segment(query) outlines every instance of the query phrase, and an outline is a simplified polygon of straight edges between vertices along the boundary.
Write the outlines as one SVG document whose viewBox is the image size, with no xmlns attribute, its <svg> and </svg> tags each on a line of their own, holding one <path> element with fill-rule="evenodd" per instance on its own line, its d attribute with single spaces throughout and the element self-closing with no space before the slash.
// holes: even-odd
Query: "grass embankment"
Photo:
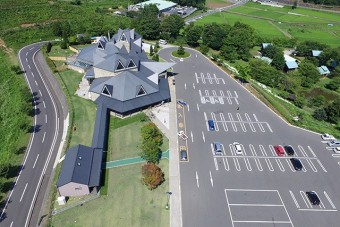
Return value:
<svg viewBox="0 0 340 227">
<path fill-rule="evenodd" d="M 181 55 L 177 53 L 179 52 L 176 50 L 172 52 L 172 56 L 179 58 L 186 58 L 190 56 L 190 53 L 186 51 L 185 50 L 184 54 Z"/>
</svg>

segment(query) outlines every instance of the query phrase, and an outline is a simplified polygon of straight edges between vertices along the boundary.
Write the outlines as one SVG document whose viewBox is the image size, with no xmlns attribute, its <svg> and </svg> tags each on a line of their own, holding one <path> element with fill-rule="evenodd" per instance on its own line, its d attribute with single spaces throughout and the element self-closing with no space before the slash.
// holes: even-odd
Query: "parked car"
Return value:
<svg viewBox="0 0 340 227">
<path fill-rule="evenodd" d="M 217 142 L 213 142 L 214 151 L 216 155 L 222 155 L 222 150 L 221 143 Z"/>
<path fill-rule="evenodd" d="M 162 39 L 160 39 L 159 42 L 159 44 L 166 45 L 167 43 L 167 41 Z"/>
<path fill-rule="evenodd" d="M 214 122 L 213 120 L 208 120 L 209 131 L 215 131 L 215 127 Z"/>
<path fill-rule="evenodd" d="M 296 158 L 291 158 L 290 160 L 294 168 L 294 169 L 299 171 L 302 170 L 303 166 L 300 160 Z"/>
<path fill-rule="evenodd" d="M 334 140 L 327 143 L 327 145 L 331 147 L 339 147 L 340 145 L 340 141 Z"/>
<path fill-rule="evenodd" d="M 183 100 L 179 99 L 178 101 L 177 99 L 177 103 L 183 106 L 186 106 L 188 104 Z"/>
<path fill-rule="evenodd" d="M 284 155 L 284 151 L 282 147 L 278 145 L 276 146 L 274 146 L 274 150 L 275 150 L 278 156 L 283 156 Z"/>
<path fill-rule="evenodd" d="M 233 144 L 236 154 L 242 154 L 242 147 L 241 146 L 238 142 L 234 142 Z"/>
<path fill-rule="evenodd" d="M 183 161 L 187 161 L 187 151 L 185 150 L 181 150 L 180 152 L 181 156 L 181 160 Z"/>
<path fill-rule="evenodd" d="M 323 140 L 335 140 L 335 137 L 331 135 L 327 134 L 322 134 L 321 137 Z"/>
<path fill-rule="evenodd" d="M 295 152 L 292 146 L 288 145 L 283 147 L 285 148 L 284 149 L 288 155 L 294 155 Z"/>
<path fill-rule="evenodd" d="M 333 149 L 334 153 L 340 154 L 340 147 L 334 147 Z"/>
<path fill-rule="evenodd" d="M 320 200 L 316 193 L 313 191 L 307 191 L 306 194 L 312 205 L 318 205 L 320 204 Z"/>
</svg>

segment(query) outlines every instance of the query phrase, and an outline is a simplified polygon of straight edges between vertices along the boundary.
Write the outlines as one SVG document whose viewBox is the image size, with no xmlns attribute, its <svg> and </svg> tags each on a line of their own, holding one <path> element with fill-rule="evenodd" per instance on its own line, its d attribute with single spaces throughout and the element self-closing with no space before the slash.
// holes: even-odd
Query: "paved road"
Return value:
<svg viewBox="0 0 340 227">
<path fill-rule="evenodd" d="M 239 83 L 220 70 L 200 53 L 190 50 L 191 57 L 182 61 L 169 55 L 176 48 L 167 48 L 160 51 L 160 56 L 168 61 L 178 62 L 174 67 L 176 82 L 176 97 L 184 100 L 189 104 L 183 108 L 177 105 L 178 130 L 184 130 L 189 138 L 185 141 L 179 140 L 179 146 L 187 149 L 189 162 L 180 162 L 180 167 L 183 226 L 235 226 L 239 227 L 254 226 L 337 226 L 340 220 L 339 214 L 340 200 L 338 193 L 340 189 L 340 181 L 338 177 L 340 159 L 321 141 L 320 135 L 288 125 L 268 108 L 250 93 Z M 303 171 L 296 171 L 291 164 L 288 156 L 278 157 L 273 148 L 274 145 L 292 145 L 295 150 L 295 158 L 299 158 L 304 166 Z M 309 190 L 316 191 L 322 202 L 319 206 L 311 205 L 304 192 Z M 212 146 L 213 141 L 221 142 L 223 149 L 223 155 L 215 155 Z M 242 145 L 243 155 L 237 155 L 232 145 L 236 141 Z M 207 119 L 214 119 L 216 131 L 208 131 Z"/>
<path fill-rule="evenodd" d="M 33 121 L 33 127 L 30 141 L 28 145 L 25 157 L 22 164 L 22 168 L 14 186 L 7 201 L 6 208 L 1 214 L 1 226 L 21 227 L 24 226 L 36 226 L 40 219 L 40 209 L 42 205 L 51 174 L 54 161 L 60 145 L 64 127 L 64 120 L 68 111 L 66 105 L 65 98 L 59 89 L 53 90 L 58 87 L 52 77 L 49 69 L 40 52 L 41 43 L 37 43 L 25 47 L 20 50 L 18 56 L 22 68 L 25 72 L 25 77 L 33 96 L 34 100 L 35 115 Z M 62 100 L 62 106 L 59 100 Z"/>
</svg>

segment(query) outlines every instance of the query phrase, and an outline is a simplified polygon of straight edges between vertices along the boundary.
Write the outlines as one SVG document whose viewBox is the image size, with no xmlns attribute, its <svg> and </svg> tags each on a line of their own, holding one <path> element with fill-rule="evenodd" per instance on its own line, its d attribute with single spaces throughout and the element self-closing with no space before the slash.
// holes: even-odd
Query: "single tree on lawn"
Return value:
<svg viewBox="0 0 340 227">
<path fill-rule="evenodd" d="M 143 176 L 142 180 L 145 185 L 147 185 L 149 190 L 152 190 L 156 188 L 163 182 L 164 182 L 164 174 L 160 168 L 156 165 L 153 163 L 148 163 L 142 166 L 142 176 Z"/>
<path fill-rule="evenodd" d="M 177 52 L 178 55 L 184 55 L 185 53 L 185 51 L 182 45 L 183 44 L 181 44 L 178 49 Z"/>
</svg>

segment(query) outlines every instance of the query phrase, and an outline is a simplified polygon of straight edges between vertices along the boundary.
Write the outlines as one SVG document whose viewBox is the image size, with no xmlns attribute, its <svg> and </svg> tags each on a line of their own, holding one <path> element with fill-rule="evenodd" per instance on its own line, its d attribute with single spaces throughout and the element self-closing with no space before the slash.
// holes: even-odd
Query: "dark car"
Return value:
<svg viewBox="0 0 340 227">
<path fill-rule="evenodd" d="M 181 156 L 181 160 L 183 161 L 187 161 L 187 151 L 185 150 L 181 150 L 180 154 Z"/>
<path fill-rule="evenodd" d="M 293 146 L 291 146 L 287 145 L 289 146 L 284 146 L 284 148 L 287 154 L 290 155 L 294 155 L 294 153 L 295 153 L 293 148 L 291 147 Z"/>
<path fill-rule="evenodd" d="M 185 106 L 188 104 L 183 100 L 179 99 L 178 101 L 177 99 L 177 103 L 181 105 L 181 106 Z"/>
<path fill-rule="evenodd" d="M 208 120 L 208 124 L 210 132 L 211 131 L 215 131 L 215 127 L 214 122 L 213 120 Z"/>
<path fill-rule="evenodd" d="M 317 195 L 314 191 L 309 191 L 307 192 L 306 193 L 306 194 L 308 198 L 312 204 L 313 205 L 318 205 L 320 204 L 320 200 Z"/>
<path fill-rule="evenodd" d="M 295 158 L 291 158 L 290 160 L 295 170 L 302 170 L 303 166 L 300 160 Z"/>
</svg>

